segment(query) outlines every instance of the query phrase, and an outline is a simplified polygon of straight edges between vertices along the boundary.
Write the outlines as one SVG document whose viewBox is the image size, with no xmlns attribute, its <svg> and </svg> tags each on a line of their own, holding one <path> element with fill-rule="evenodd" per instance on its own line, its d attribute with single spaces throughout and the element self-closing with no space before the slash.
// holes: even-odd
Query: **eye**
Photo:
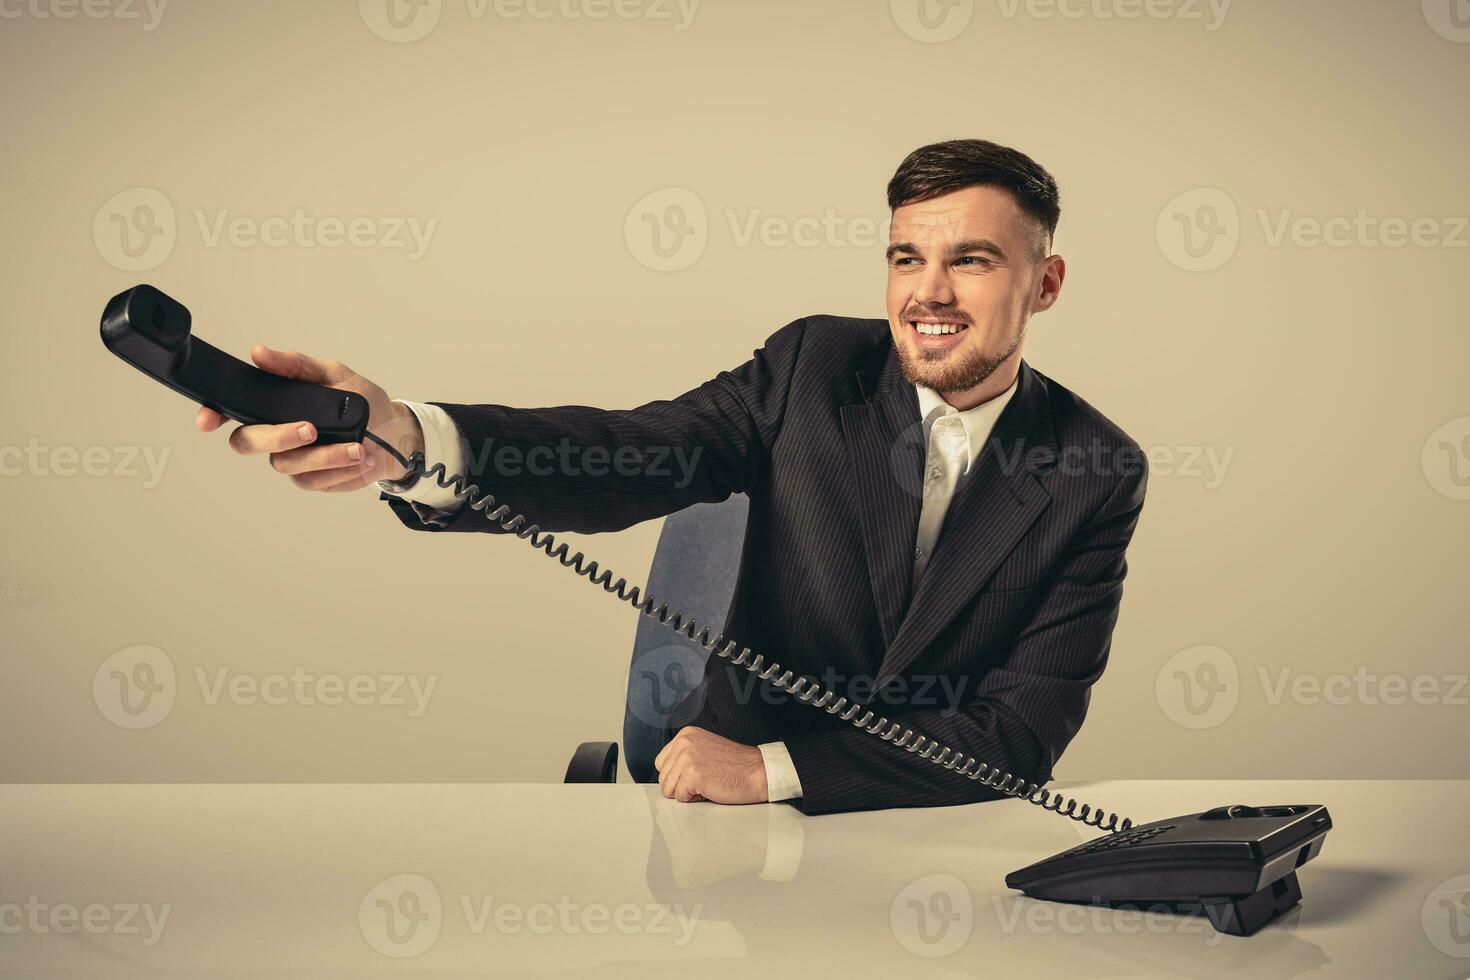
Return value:
<svg viewBox="0 0 1470 980">
<path fill-rule="evenodd" d="M 920 260 L 911 256 L 897 256 L 892 260 L 892 264 L 896 267 L 906 267 L 907 265 L 916 263 Z"/>
<path fill-rule="evenodd" d="M 994 264 L 991 260 L 980 256 L 964 256 L 957 260 L 956 265 L 967 265 L 984 267 L 988 267 Z"/>
</svg>

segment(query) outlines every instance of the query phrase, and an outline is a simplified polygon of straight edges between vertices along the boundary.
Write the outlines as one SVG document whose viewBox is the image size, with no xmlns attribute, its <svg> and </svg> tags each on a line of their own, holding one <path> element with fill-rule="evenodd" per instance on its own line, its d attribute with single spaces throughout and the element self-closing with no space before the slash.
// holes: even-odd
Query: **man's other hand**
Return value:
<svg viewBox="0 0 1470 980">
<path fill-rule="evenodd" d="M 656 757 L 654 764 L 659 773 L 659 784 L 663 796 L 683 802 L 703 800 L 725 804 L 767 803 L 769 794 L 763 757 L 758 748 L 732 741 L 700 728 L 689 726 L 681 729 Z"/>
</svg>

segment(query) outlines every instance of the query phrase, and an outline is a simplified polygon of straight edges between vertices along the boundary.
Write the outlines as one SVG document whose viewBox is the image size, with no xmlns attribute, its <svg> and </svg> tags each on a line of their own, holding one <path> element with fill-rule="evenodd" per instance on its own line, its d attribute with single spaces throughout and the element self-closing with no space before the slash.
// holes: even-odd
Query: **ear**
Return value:
<svg viewBox="0 0 1470 980">
<path fill-rule="evenodd" d="M 1052 255 L 1045 258 L 1039 268 L 1039 275 L 1036 287 L 1037 291 L 1032 308 L 1033 313 L 1046 311 L 1057 301 L 1065 276 L 1065 261 L 1060 255 Z"/>
</svg>

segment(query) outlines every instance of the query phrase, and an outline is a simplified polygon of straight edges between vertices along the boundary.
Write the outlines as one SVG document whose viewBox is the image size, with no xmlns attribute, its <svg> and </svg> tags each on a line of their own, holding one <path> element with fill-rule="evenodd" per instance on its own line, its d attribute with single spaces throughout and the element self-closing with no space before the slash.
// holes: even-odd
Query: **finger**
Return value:
<svg viewBox="0 0 1470 980">
<path fill-rule="evenodd" d="M 239 454 L 250 455 L 268 452 L 282 452 L 310 444 L 316 439 L 316 429 L 308 422 L 292 422 L 276 425 L 253 424 L 240 426 L 232 432 L 229 441 L 232 448 Z"/>
<path fill-rule="evenodd" d="M 344 482 L 332 485 L 324 488 L 325 492 L 333 493 L 344 492 L 352 492 L 377 483 L 380 477 L 377 473 L 368 472 L 360 475 L 351 477 Z"/>
<path fill-rule="evenodd" d="M 356 482 L 359 487 L 367 484 L 360 482 L 362 475 L 356 466 L 350 466 L 291 475 L 290 479 L 298 488 L 310 491 L 333 491 L 336 487 Z"/>
<path fill-rule="evenodd" d="M 698 793 L 698 780 L 697 775 L 689 765 L 680 768 L 680 774 L 675 784 L 674 791 L 674 798 L 680 802 L 693 802 Z"/>
<path fill-rule="evenodd" d="M 687 753 L 687 745 L 682 742 L 677 743 L 671 742 L 655 761 L 655 768 L 661 771 L 675 769 L 680 761 Z"/>
<path fill-rule="evenodd" d="M 660 770 L 658 781 L 661 793 L 666 798 L 673 799 L 673 790 L 677 780 L 677 775 L 673 769 Z"/>
<path fill-rule="evenodd" d="M 254 345 L 250 356 L 256 365 L 266 371 L 289 378 L 321 384 L 333 384 L 351 375 L 350 369 L 338 362 L 315 358 L 298 352 L 278 351 L 262 345 Z"/>
<path fill-rule="evenodd" d="M 359 465 L 363 458 L 363 446 L 359 443 L 343 443 L 339 444 L 314 445 L 278 452 L 272 452 L 269 462 L 276 471 L 288 475 L 305 474 L 321 470 L 327 470 Z"/>
<path fill-rule="evenodd" d="M 225 417 L 216 411 L 205 406 L 201 406 L 196 416 L 196 427 L 202 432 L 211 432 L 217 429 L 227 421 Z"/>
<path fill-rule="evenodd" d="M 656 769 L 662 769 L 665 761 L 670 755 L 672 749 L 683 743 L 684 733 L 689 729 L 685 728 L 681 728 L 670 740 L 657 755 L 654 761 L 654 765 Z"/>
</svg>

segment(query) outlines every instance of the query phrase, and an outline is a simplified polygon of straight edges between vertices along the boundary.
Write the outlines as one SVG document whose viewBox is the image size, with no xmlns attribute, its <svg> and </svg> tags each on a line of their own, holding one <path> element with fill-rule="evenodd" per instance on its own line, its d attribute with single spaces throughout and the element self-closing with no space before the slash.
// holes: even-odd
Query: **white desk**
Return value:
<svg viewBox="0 0 1470 980">
<path fill-rule="evenodd" d="M 1142 822 L 1228 803 L 1326 803 L 1336 822 L 1320 857 L 1302 869 L 1303 905 L 1250 939 L 1220 936 L 1202 919 L 1034 902 L 1004 888 L 1004 874 L 1096 834 L 1017 800 L 966 807 L 803 817 L 785 806 L 675 805 L 643 785 L 0 785 L 0 976 L 454 976 L 556 974 L 579 976 L 1195 977 L 1396 976 L 1463 978 L 1470 974 L 1470 874 L 1470 783 L 1366 782 L 1124 782 L 1072 786 L 1084 799 Z"/>
</svg>

